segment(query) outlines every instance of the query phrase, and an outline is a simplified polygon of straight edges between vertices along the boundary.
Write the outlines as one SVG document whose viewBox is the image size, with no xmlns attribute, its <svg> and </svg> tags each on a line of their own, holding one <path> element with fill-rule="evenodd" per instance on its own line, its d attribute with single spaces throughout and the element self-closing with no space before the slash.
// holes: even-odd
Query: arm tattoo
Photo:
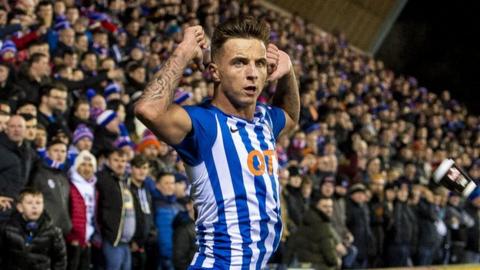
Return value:
<svg viewBox="0 0 480 270">
<path fill-rule="evenodd" d="M 295 76 L 293 72 L 284 76 L 278 81 L 277 86 L 276 92 L 273 98 L 273 105 L 277 106 L 283 109 L 290 117 L 296 124 L 299 119 L 300 109 L 300 105 L 299 90 Z"/>
<path fill-rule="evenodd" d="M 162 68 L 156 75 L 155 78 L 148 83 L 140 99 L 141 101 L 152 102 L 162 101 L 163 109 L 165 109 L 172 103 L 174 95 L 174 91 L 180 80 L 182 76 L 183 70 L 186 67 L 181 62 L 177 54 L 173 54 L 167 61 Z"/>
</svg>

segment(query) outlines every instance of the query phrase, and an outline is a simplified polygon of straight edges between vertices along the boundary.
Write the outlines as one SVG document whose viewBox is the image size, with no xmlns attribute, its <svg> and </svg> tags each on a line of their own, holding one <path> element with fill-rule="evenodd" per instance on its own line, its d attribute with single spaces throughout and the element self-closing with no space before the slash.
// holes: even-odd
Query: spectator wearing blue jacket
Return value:
<svg viewBox="0 0 480 270">
<path fill-rule="evenodd" d="M 175 191 L 175 176 L 171 173 L 160 173 L 158 176 L 154 186 L 152 185 L 152 181 L 146 182 L 146 183 L 150 190 L 152 197 L 155 210 L 155 224 L 158 232 L 157 236 L 159 251 L 159 261 L 160 269 L 165 270 L 174 270 L 172 259 L 173 257 L 173 222 L 178 212 L 180 211 L 181 207 L 177 202 L 176 196 L 174 195 Z"/>
</svg>

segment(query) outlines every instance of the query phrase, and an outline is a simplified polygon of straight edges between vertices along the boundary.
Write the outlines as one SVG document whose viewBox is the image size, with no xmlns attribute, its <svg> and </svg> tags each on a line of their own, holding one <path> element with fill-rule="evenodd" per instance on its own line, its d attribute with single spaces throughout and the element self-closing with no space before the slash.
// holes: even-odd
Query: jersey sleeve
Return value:
<svg viewBox="0 0 480 270">
<path fill-rule="evenodd" d="M 202 148 L 208 147 L 212 145 L 215 138 L 215 125 L 212 126 L 211 123 L 215 123 L 214 116 L 207 110 L 199 106 L 183 106 L 191 119 L 192 125 L 192 129 L 189 134 L 185 137 L 183 141 L 176 145 L 172 145 L 184 162 L 190 166 L 195 166 L 201 163 L 203 159 L 201 155 L 202 151 Z"/>
<path fill-rule="evenodd" d="M 272 128 L 273 134 L 274 132 L 274 136 L 276 139 L 281 132 L 285 127 L 286 123 L 286 121 L 285 112 L 280 108 L 271 106 L 267 106 L 267 115 L 270 120 L 270 124 Z"/>
</svg>

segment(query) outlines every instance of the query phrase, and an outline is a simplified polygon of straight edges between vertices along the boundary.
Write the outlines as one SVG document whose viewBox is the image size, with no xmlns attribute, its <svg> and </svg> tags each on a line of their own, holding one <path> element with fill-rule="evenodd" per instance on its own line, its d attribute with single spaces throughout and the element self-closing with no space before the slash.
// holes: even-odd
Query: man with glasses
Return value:
<svg viewBox="0 0 480 270">
<path fill-rule="evenodd" d="M 45 85 L 41 89 L 41 99 L 38 109 L 38 122 L 47 128 L 53 124 L 57 124 L 61 126 L 68 127 L 64 114 L 66 110 L 67 106 L 67 100 L 68 94 L 66 86 L 62 84 L 58 83 L 54 83 Z"/>
</svg>

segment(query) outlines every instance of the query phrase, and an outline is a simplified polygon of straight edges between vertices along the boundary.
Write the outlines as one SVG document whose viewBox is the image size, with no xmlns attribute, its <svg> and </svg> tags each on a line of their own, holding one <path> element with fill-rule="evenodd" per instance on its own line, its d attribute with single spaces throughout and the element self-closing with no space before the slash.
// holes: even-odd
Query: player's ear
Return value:
<svg viewBox="0 0 480 270">
<path fill-rule="evenodd" d="M 218 66 L 213 62 L 212 62 L 208 65 L 208 69 L 211 75 L 214 82 L 220 82 L 220 76 L 218 70 Z"/>
</svg>

